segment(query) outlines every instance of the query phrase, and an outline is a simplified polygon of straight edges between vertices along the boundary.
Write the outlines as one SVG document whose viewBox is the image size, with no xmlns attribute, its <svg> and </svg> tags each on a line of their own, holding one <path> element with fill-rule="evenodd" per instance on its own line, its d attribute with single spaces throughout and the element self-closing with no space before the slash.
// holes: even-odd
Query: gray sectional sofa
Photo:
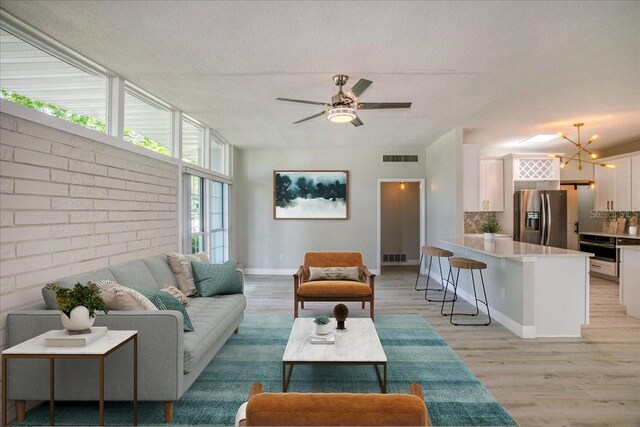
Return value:
<svg viewBox="0 0 640 427">
<path fill-rule="evenodd" d="M 138 330 L 138 400 L 164 401 L 165 421 L 172 422 L 173 405 L 192 384 L 232 334 L 237 331 L 243 319 L 247 301 L 243 293 L 204 298 L 191 298 L 186 308 L 194 327 L 194 332 L 183 332 L 183 315 L 177 311 L 110 311 L 108 315 L 98 314 L 94 326 L 105 326 L 114 330 Z M 110 279 L 122 285 L 159 289 L 168 284 L 177 286 L 176 279 L 169 266 L 165 254 L 97 271 L 88 275 L 60 280 L 61 285 L 72 287 L 75 283 Z M 47 360 L 11 360 L 8 365 L 8 399 L 17 401 L 16 410 L 18 420 L 24 415 L 24 400 L 49 400 L 49 369 Z M 97 361 L 79 360 L 57 360 L 56 365 L 56 400 L 99 400 Z M 52 329 L 62 329 L 59 310 L 47 310 L 44 303 L 9 314 L 7 320 L 8 346 L 12 346 Z M 105 370 L 105 400 L 132 400 L 132 343 L 106 357 Z"/>
</svg>

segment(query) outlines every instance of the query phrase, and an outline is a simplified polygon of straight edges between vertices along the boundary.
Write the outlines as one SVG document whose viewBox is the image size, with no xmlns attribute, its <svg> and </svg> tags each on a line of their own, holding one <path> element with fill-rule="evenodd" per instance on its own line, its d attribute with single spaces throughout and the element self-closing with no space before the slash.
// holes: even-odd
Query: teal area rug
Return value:
<svg viewBox="0 0 640 427">
<path fill-rule="evenodd" d="M 517 425 L 504 409 L 465 366 L 441 337 L 419 315 L 379 315 L 376 319 L 376 328 L 388 359 L 388 393 L 407 393 L 411 383 L 418 382 L 422 387 L 433 426 L 510 426 Z M 247 315 L 237 335 L 232 336 L 194 384 L 175 405 L 174 420 L 175 425 L 233 425 L 237 409 L 246 400 L 250 386 L 255 381 L 262 382 L 266 391 L 279 392 L 282 386 L 282 358 L 293 320 L 291 315 Z M 303 392 L 351 392 L 358 393 L 381 392 L 372 366 L 295 366 L 288 391 Z M 98 420 L 98 403 L 58 402 L 56 406 L 56 425 L 95 425 Z M 131 425 L 131 403 L 107 402 L 105 410 L 105 422 L 109 425 Z M 163 425 L 163 408 L 160 402 L 139 402 L 139 425 Z M 48 405 L 43 405 L 27 413 L 25 422 L 12 425 L 48 425 Z"/>
</svg>

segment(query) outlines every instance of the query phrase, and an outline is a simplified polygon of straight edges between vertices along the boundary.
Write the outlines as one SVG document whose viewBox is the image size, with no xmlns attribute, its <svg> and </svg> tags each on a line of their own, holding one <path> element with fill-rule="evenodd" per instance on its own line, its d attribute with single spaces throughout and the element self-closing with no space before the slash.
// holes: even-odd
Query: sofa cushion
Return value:
<svg viewBox="0 0 640 427">
<path fill-rule="evenodd" d="M 193 278 L 191 262 L 193 260 L 200 262 L 209 262 L 209 258 L 207 254 L 203 252 L 196 253 L 198 254 L 187 255 L 176 253 L 171 253 L 167 255 L 168 264 L 175 276 L 180 290 L 187 296 L 195 296 L 198 292 Z"/>
<path fill-rule="evenodd" d="M 235 270 L 235 266 L 230 261 L 220 264 L 212 264 L 195 261 L 191 261 L 192 267 L 192 271 L 195 284 L 198 291 L 201 296 L 208 297 L 216 295 L 220 295 L 242 293 L 242 280 Z"/>
<path fill-rule="evenodd" d="M 159 255 L 147 258 L 142 260 L 154 277 L 156 284 L 161 285 L 159 286 L 171 285 L 177 288 L 178 284 L 176 278 L 171 269 L 168 263 L 166 255 Z"/>
<path fill-rule="evenodd" d="M 158 289 L 153 289 L 137 287 L 131 287 L 135 290 L 139 292 L 151 301 L 154 306 L 159 310 L 172 310 L 181 312 L 183 316 L 183 330 L 186 332 L 193 332 L 194 328 L 189 315 L 188 314 L 181 303 L 171 295 Z"/>
<path fill-rule="evenodd" d="M 188 304 L 189 298 L 186 297 L 178 288 L 171 285 L 167 285 L 160 290 L 169 294 L 178 300 L 181 304 L 186 305 Z"/>
<path fill-rule="evenodd" d="M 141 259 L 133 262 L 120 266 L 110 268 L 110 270 L 118 284 L 130 287 L 140 287 L 158 290 L 160 287 L 146 265 Z"/>
<path fill-rule="evenodd" d="M 191 317 L 195 331 L 184 335 L 184 373 L 191 372 L 197 365 L 200 360 L 221 337 L 224 332 L 230 328 L 246 308 L 246 297 L 242 294 L 234 294 L 212 297 L 195 298 L 191 300 L 189 305 L 186 309 Z"/>
<path fill-rule="evenodd" d="M 329 296 L 334 297 L 341 296 L 345 297 L 354 296 L 366 296 L 371 295 L 372 292 L 370 286 L 362 282 L 346 281 L 314 281 L 302 283 L 298 288 L 297 294 L 301 296 Z"/>
<path fill-rule="evenodd" d="M 57 300 L 56 302 L 57 295 L 55 291 L 51 289 L 48 289 L 46 286 L 42 288 L 42 295 L 48 310 L 58 310 Z"/>
<path fill-rule="evenodd" d="M 311 266 L 309 269 L 309 281 L 324 280 L 335 280 L 360 281 L 360 267 L 315 267 Z"/>
<path fill-rule="evenodd" d="M 100 292 L 100 296 L 104 301 L 108 309 L 113 310 L 137 310 L 156 311 L 157 307 L 143 294 L 134 289 L 122 285 L 110 280 L 103 280 L 95 282 Z"/>
<path fill-rule="evenodd" d="M 77 282 L 85 285 L 89 282 L 94 283 L 101 280 L 108 280 L 117 281 L 111 271 L 107 269 L 102 269 L 104 270 L 99 270 L 90 274 L 78 277 L 73 277 L 65 279 L 60 280 L 57 282 L 61 287 L 72 288 Z"/>
</svg>

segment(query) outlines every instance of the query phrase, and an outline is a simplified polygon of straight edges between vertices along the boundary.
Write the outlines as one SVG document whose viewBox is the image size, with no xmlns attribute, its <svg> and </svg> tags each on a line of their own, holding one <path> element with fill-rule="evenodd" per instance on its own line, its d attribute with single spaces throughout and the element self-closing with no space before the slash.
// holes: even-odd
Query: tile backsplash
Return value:
<svg viewBox="0 0 640 427">
<path fill-rule="evenodd" d="M 464 234 L 476 234 L 481 233 L 480 228 L 481 223 L 488 218 L 495 218 L 495 212 L 464 212 Z"/>
</svg>

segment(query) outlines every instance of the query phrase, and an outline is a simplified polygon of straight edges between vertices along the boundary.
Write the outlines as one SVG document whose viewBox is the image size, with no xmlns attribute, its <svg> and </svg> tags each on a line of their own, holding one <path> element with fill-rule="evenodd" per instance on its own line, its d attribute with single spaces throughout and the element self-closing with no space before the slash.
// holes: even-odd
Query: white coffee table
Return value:
<svg viewBox="0 0 640 427">
<path fill-rule="evenodd" d="M 46 347 L 46 337 L 57 331 L 49 331 L 5 350 L 2 353 L 2 408 L 3 412 L 2 419 L 3 425 L 7 425 L 7 359 L 48 359 L 50 371 L 50 425 L 54 425 L 54 387 L 55 359 L 93 359 L 99 361 L 99 425 L 104 426 L 104 387 L 105 379 L 104 370 L 106 357 L 129 342 L 133 342 L 132 356 L 133 368 L 133 426 L 137 425 L 138 412 L 137 389 L 137 330 L 109 330 L 105 336 L 84 347 Z"/>
<path fill-rule="evenodd" d="M 310 335 L 315 334 L 314 318 L 297 318 L 294 322 L 283 357 L 283 368 L 282 372 L 283 384 L 283 392 L 287 391 L 294 365 L 373 365 L 383 394 L 386 393 L 387 383 L 387 359 L 372 320 L 368 318 L 364 319 L 356 318 L 346 320 L 346 331 L 335 331 L 335 344 L 311 344 Z M 332 329 L 336 328 L 336 322 L 332 319 Z M 379 372 L 382 365 L 384 373 Z"/>
</svg>

